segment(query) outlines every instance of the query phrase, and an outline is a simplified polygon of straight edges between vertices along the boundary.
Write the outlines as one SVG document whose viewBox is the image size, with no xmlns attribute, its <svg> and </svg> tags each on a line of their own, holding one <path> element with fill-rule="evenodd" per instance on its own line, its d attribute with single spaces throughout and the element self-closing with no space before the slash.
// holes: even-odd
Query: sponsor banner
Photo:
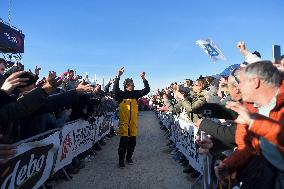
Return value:
<svg viewBox="0 0 284 189">
<path fill-rule="evenodd" d="M 170 129 L 171 130 L 171 134 L 169 138 L 170 140 L 174 142 L 176 146 L 183 155 L 188 159 L 191 166 L 196 170 L 201 173 L 202 173 L 203 167 L 203 163 L 201 155 L 198 152 L 198 148 L 196 147 L 195 140 L 195 136 L 197 136 L 198 129 L 196 128 L 192 122 L 190 122 L 182 116 L 178 117 L 174 115 L 168 114 L 162 113 L 164 114 L 160 114 L 160 118 L 163 123 L 163 125 Z"/>
<path fill-rule="evenodd" d="M 97 129 L 97 133 L 96 137 L 98 141 L 99 140 L 107 134 L 109 133 L 110 129 L 110 125 L 112 124 L 113 114 L 111 113 L 107 113 L 106 115 L 99 118 L 99 120 Z"/>
<path fill-rule="evenodd" d="M 14 158 L 10 159 L 7 163 L 0 165 L 0 189 L 12 189 L 16 188 L 19 189 L 23 189 L 27 188 L 36 189 L 40 187 L 49 177 L 53 167 L 54 163 L 54 157 L 58 149 L 60 143 L 59 140 L 59 131 L 40 141 L 25 143 L 22 144 L 17 147 L 17 154 Z"/>
<path fill-rule="evenodd" d="M 91 124 L 87 121 L 80 119 L 73 122 L 70 122 L 64 125 L 61 132 L 62 134 L 62 138 L 60 146 L 58 153 L 55 167 L 54 171 L 57 172 L 58 170 L 71 163 L 73 158 L 74 157 L 92 147 L 93 143 L 95 139 L 96 131 L 96 125 L 95 123 Z"/>
<path fill-rule="evenodd" d="M 186 157 L 189 161 L 190 165 L 196 170 L 201 173 L 202 173 L 202 168 L 203 162 L 202 164 L 201 156 L 198 152 L 198 149 L 195 143 L 195 136 L 197 136 L 198 129 L 196 128 L 192 122 L 188 122 L 182 119 L 179 119 L 179 122 L 180 128 L 184 128 L 185 129 L 180 129 L 181 133 L 179 136 L 179 149 Z"/>
<path fill-rule="evenodd" d="M 96 122 L 96 132 L 95 139 L 94 143 L 98 142 L 100 139 L 99 135 L 100 131 L 100 127 L 102 123 L 104 118 L 102 117 L 104 116 L 99 116 L 101 117 L 97 117 Z"/>
</svg>

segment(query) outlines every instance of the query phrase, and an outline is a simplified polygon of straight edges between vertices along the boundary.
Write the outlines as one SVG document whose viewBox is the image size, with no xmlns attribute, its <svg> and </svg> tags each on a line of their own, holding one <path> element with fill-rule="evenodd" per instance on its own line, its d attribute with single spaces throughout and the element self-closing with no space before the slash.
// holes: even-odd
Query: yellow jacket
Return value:
<svg viewBox="0 0 284 189">
<path fill-rule="evenodd" d="M 128 91 L 121 91 L 119 88 L 119 79 L 121 78 L 117 77 L 114 83 L 114 87 L 115 97 L 118 102 L 119 106 L 119 135 L 122 136 L 137 136 L 138 116 L 138 102 L 137 104 L 138 98 L 139 98 L 144 96 L 150 92 L 150 88 L 147 80 L 145 78 L 143 81 L 144 85 L 144 89 L 140 90 Z"/>
<path fill-rule="evenodd" d="M 138 121 L 137 117 L 138 113 L 138 105 L 136 99 L 123 99 L 123 100 L 119 105 L 119 134 L 122 136 L 137 136 L 137 127 Z"/>
</svg>

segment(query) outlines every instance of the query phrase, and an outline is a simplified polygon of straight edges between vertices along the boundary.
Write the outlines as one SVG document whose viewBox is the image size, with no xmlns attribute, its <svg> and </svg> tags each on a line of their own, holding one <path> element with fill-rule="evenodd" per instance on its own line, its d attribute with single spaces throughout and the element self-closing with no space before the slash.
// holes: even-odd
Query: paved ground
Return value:
<svg viewBox="0 0 284 189">
<path fill-rule="evenodd" d="M 114 137 L 110 140 L 108 140 L 102 151 L 100 151 L 93 161 L 86 163 L 86 167 L 79 172 L 81 173 L 74 175 L 72 181 L 63 181 L 54 188 L 63 189 L 86 189 L 90 188 L 103 189 L 169 189 L 190 189 L 190 184 L 189 175 L 182 173 L 183 167 L 176 162 L 169 153 L 168 147 L 166 146 L 167 140 L 163 135 L 164 134 L 159 128 L 159 123 L 153 112 L 140 112 L 139 117 L 139 126 L 137 144 L 133 158 L 135 165 L 129 165 L 124 169 L 118 169 L 118 159 L 117 150 L 119 141 L 119 137 Z"/>
</svg>

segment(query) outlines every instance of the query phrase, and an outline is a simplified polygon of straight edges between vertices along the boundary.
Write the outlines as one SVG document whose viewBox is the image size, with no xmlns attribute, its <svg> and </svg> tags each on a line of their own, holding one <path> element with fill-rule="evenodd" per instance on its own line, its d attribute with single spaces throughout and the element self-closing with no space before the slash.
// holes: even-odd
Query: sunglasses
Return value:
<svg viewBox="0 0 284 189">
<path fill-rule="evenodd" d="M 239 85 L 240 81 L 238 77 L 237 72 L 238 68 L 235 68 L 231 73 L 232 77 L 233 76 L 235 80 Z"/>
</svg>

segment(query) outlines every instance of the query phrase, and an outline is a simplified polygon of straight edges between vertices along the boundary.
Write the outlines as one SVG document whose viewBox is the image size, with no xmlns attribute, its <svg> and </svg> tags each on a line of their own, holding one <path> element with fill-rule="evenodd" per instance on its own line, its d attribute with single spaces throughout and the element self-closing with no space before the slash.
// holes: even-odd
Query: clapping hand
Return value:
<svg viewBox="0 0 284 189">
<path fill-rule="evenodd" d="M 55 89 L 61 85 L 62 84 L 62 80 L 61 78 L 56 76 L 56 72 L 52 71 L 49 71 L 49 74 L 46 80 L 46 82 L 42 88 L 49 94 Z"/>
<path fill-rule="evenodd" d="M 84 93 L 93 91 L 95 89 L 90 85 L 92 84 L 85 84 L 83 82 L 79 83 L 79 84 L 76 89 L 77 93 L 81 94 L 85 94 Z"/>
</svg>

